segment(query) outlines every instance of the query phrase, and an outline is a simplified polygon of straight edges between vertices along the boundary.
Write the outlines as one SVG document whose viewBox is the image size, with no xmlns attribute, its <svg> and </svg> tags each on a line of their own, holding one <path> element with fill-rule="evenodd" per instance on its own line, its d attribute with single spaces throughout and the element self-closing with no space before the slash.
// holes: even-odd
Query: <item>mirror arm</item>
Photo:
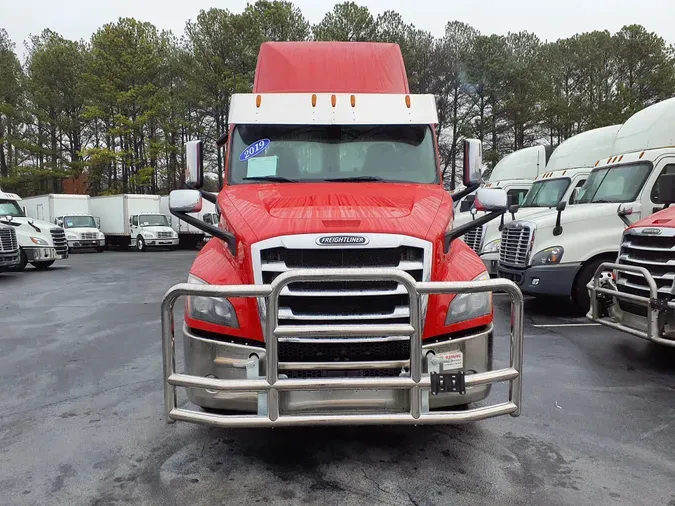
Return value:
<svg viewBox="0 0 675 506">
<path fill-rule="evenodd" d="M 561 218 L 562 210 L 558 210 L 556 221 L 556 224 L 552 232 L 554 236 L 558 236 L 562 234 L 563 230 L 562 226 L 561 225 Z"/>
<path fill-rule="evenodd" d="M 444 238 L 444 253 L 448 253 L 452 241 L 457 238 L 462 236 L 467 232 L 492 220 L 504 214 L 505 210 L 495 211 L 477 218 L 473 221 L 453 229 L 445 233 Z"/>
<path fill-rule="evenodd" d="M 628 218 L 627 218 L 625 213 L 623 212 L 621 208 L 621 203 L 617 209 L 617 213 L 618 217 L 622 220 L 626 227 L 630 227 L 632 224 Z"/>
<path fill-rule="evenodd" d="M 224 132 L 216 141 L 216 146 L 219 148 L 226 144 L 228 137 L 228 132 Z"/>
<path fill-rule="evenodd" d="M 504 213 L 502 213 L 500 221 L 500 226 L 499 224 L 498 231 L 500 232 L 503 230 L 504 226 Z M 512 214 L 512 216 L 515 221 L 515 218 Z"/>
<path fill-rule="evenodd" d="M 455 202 L 468 195 L 476 190 L 480 187 L 480 184 L 476 183 L 476 184 L 471 185 L 460 191 L 450 195 L 452 198 L 454 202 Z"/>
<path fill-rule="evenodd" d="M 185 221 L 185 222 L 222 240 L 227 244 L 229 250 L 233 256 L 236 255 L 236 238 L 233 234 L 224 231 L 217 227 L 208 224 L 197 218 L 188 215 L 187 213 L 178 211 L 171 210 L 170 212 L 179 219 Z"/>
<path fill-rule="evenodd" d="M 206 200 L 214 204 L 216 204 L 217 200 L 217 195 L 213 195 L 211 192 L 207 192 L 207 191 L 200 188 L 197 188 L 193 185 L 187 184 L 184 186 L 189 189 L 195 190 L 200 192 L 201 196 Z"/>
</svg>

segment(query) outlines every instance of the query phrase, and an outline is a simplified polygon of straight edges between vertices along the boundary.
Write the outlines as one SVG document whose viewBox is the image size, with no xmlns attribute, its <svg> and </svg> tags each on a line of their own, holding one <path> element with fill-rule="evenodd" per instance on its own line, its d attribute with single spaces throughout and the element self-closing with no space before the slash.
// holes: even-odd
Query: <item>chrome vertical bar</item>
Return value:
<svg viewBox="0 0 675 506">
<path fill-rule="evenodd" d="M 510 381 L 509 396 L 509 400 L 517 405 L 517 410 L 510 414 L 515 417 L 520 415 L 522 400 L 522 382 L 524 349 L 524 299 L 521 291 L 515 284 L 511 283 L 503 287 L 511 296 L 512 301 L 511 305 L 512 321 L 511 337 L 510 360 L 510 367 L 518 371 L 517 377 Z"/>
<path fill-rule="evenodd" d="M 422 330 L 423 326 L 421 320 L 420 296 L 413 287 L 408 287 L 410 314 L 410 322 L 413 327 L 414 331 L 410 337 L 410 373 L 412 380 L 416 383 L 420 383 L 422 372 Z M 419 419 L 421 413 L 422 405 L 421 392 L 420 387 L 417 385 L 410 390 L 410 413 L 413 418 Z"/>
<path fill-rule="evenodd" d="M 166 422 L 170 424 L 175 422 L 170 416 L 171 411 L 176 408 L 177 401 L 176 392 L 176 387 L 168 382 L 168 378 L 175 373 L 175 340 L 174 319 L 173 310 L 176 299 L 180 296 L 180 292 L 174 288 L 167 293 L 162 302 L 161 307 L 161 314 L 163 365 L 164 380 L 163 378 L 165 416 Z"/>
<path fill-rule="evenodd" d="M 273 387 L 278 380 L 278 339 L 275 333 L 278 323 L 278 317 L 279 295 L 284 285 L 276 284 L 271 287 L 271 292 L 267 298 L 266 325 L 266 333 L 265 337 L 266 345 L 266 372 L 265 376 L 268 383 Z M 269 418 L 273 423 L 279 416 L 279 391 L 272 387 L 267 393 L 267 409 Z"/>
</svg>

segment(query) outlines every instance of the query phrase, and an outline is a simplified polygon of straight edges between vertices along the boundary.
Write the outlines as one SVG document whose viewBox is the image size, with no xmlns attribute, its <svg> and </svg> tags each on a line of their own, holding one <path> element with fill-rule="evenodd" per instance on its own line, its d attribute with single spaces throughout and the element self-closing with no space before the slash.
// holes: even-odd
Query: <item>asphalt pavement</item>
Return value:
<svg viewBox="0 0 675 506">
<path fill-rule="evenodd" d="M 29 267 L 23 274 L 0 274 L 0 440 L 0 505 L 192 504 L 449 505 L 505 504 L 542 505 L 675 505 L 675 352 L 602 327 L 593 326 L 567 308 L 527 301 L 523 413 L 519 418 L 505 417 L 456 426 L 224 430 L 183 423 L 166 425 L 163 416 L 159 302 L 170 285 L 184 281 L 195 251 L 78 253 L 43 273 Z M 509 297 L 496 295 L 497 331 L 496 366 L 506 364 Z M 505 388 L 494 388 L 490 400 L 499 402 Z"/>
</svg>

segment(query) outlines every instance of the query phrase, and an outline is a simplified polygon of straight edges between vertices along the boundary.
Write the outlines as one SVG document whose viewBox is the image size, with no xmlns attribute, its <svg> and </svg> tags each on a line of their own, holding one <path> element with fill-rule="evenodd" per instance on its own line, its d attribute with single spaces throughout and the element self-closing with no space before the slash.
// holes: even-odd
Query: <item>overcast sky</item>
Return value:
<svg viewBox="0 0 675 506">
<path fill-rule="evenodd" d="M 580 32 L 603 29 L 614 32 L 627 24 L 641 24 L 665 38 L 670 43 L 675 43 L 675 0 L 442 0 L 360 0 L 358 4 L 367 5 L 374 16 L 389 9 L 399 12 L 405 20 L 440 37 L 447 21 L 456 20 L 466 22 L 485 34 L 505 34 L 511 31 L 528 30 L 547 40 L 557 40 Z M 227 8 L 233 12 L 242 12 L 247 0 L 222 0 L 218 2 L 202 0 L 0 0 L 0 28 L 6 29 L 17 46 L 17 52 L 23 56 L 23 42 L 31 34 L 38 34 L 45 28 L 49 28 L 70 39 L 88 39 L 97 28 L 106 23 L 115 21 L 120 17 L 132 17 L 155 24 L 159 29 L 169 29 L 181 35 L 186 21 L 195 18 L 201 9 L 208 9 L 212 7 Z M 320 21 L 336 2 L 332 0 L 294 0 L 296 4 L 312 24 Z"/>
</svg>

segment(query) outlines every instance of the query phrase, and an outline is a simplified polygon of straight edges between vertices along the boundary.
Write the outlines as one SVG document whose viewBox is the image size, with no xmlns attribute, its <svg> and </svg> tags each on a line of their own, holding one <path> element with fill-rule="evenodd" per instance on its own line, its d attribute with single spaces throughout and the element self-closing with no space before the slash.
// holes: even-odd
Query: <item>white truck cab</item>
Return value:
<svg viewBox="0 0 675 506">
<path fill-rule="evenodd" d="M 164 214 L 160 213 L 144 213 L 130 216 L 129 220 L 129 224 L 131 232 L 131 246 L 140 251 L 144 251 L 149 247 L 157 246 L 175 248 L 179 245 L 179 239 L 178 235 L 171 226 L 171 219 Z"/>
<path fill-rule="evenodd" d="M 497 276 L 497 267 L 503 227 L 513 219 L 528 219 L 557 207 L 562 201 L 567 205 L 572 204 L 578 192 L 585 182 L 597 160 L 610 155 L 614 140 L 621 125 L 614 125 L 587 131 L 565 140 L 554 150 L 548 162 L 545 173 L 537 177 L 522 203 L 515 213 L 508 213 L 502 216 L 502 221 L 496 220 L 484 225 L 482 231 L 473 234 L 480 237 L 480 241 L 468 241 L 484 262 L 491 276 Z"/>
<path fill-rule="evenodd" d="M 38 270 L 44 270 L 51 266 L 56 260 L 68 258 L 68 249 L 64 229 L 48 222 L 27 217 L 20 205 L 21 199 L 18 195 L 0 191 L 0 223 L 14 228 L 20 249 L 20 260 L 15 269 L 20 271 L 24 269 L 29 262 Z"/>
<path fill-rule="evenodd" d="M 71 251 L 82 248 L 95 248 L 97 252 L 102 252 L 105 247 L 105 235 L 99 230 L 100 222 L 97 218 L 87 214 L 69 214 L 56 217 L 56 223 L 60 226 L 64 228 L 69 249 Z"/>
<path fill-rule="evenodd" d="M 552 150 L 549 146 L 539 145 L 518 150 L 504 157 L 497 163 L 484 186 L 488 188 L 499 188 L 505 190 L 511 204 L 522 204 L 525 196 L 536 178 L 543 173 Z M 458 227 L 472 220 L 485 214 L 484 212 L 477 212 L 473 207 L 474 194 L 470 194 L 464 197 L 459 201 L 459 205 L 455 207 L 454 227 Z M 480 227 L 473 230 L 471 235 L 467 235 L 463 238 L 470 246 L 474 246 L 475 241 L 480 241 Z"/>
<path fill-rule="evenodd" d="M 664 175 L 675 173 L 675 121 L 675 98 L 653 105 L 633 115 L 618 131 L 612 147 L 612 155 L 598 160 L 573 204 L 509 223 L 503 228 L 498 268 L 499 275 L 515 281 L 524 293 L 535 296 L 571 298 L 583 311 L 589 310 L 590 300 L 586 286 L 601 263 L 616 260 L 622 234 L 626 227 L 662 208 L 663 204 L 659 199 L 659 185 Z"/>
</svg>

